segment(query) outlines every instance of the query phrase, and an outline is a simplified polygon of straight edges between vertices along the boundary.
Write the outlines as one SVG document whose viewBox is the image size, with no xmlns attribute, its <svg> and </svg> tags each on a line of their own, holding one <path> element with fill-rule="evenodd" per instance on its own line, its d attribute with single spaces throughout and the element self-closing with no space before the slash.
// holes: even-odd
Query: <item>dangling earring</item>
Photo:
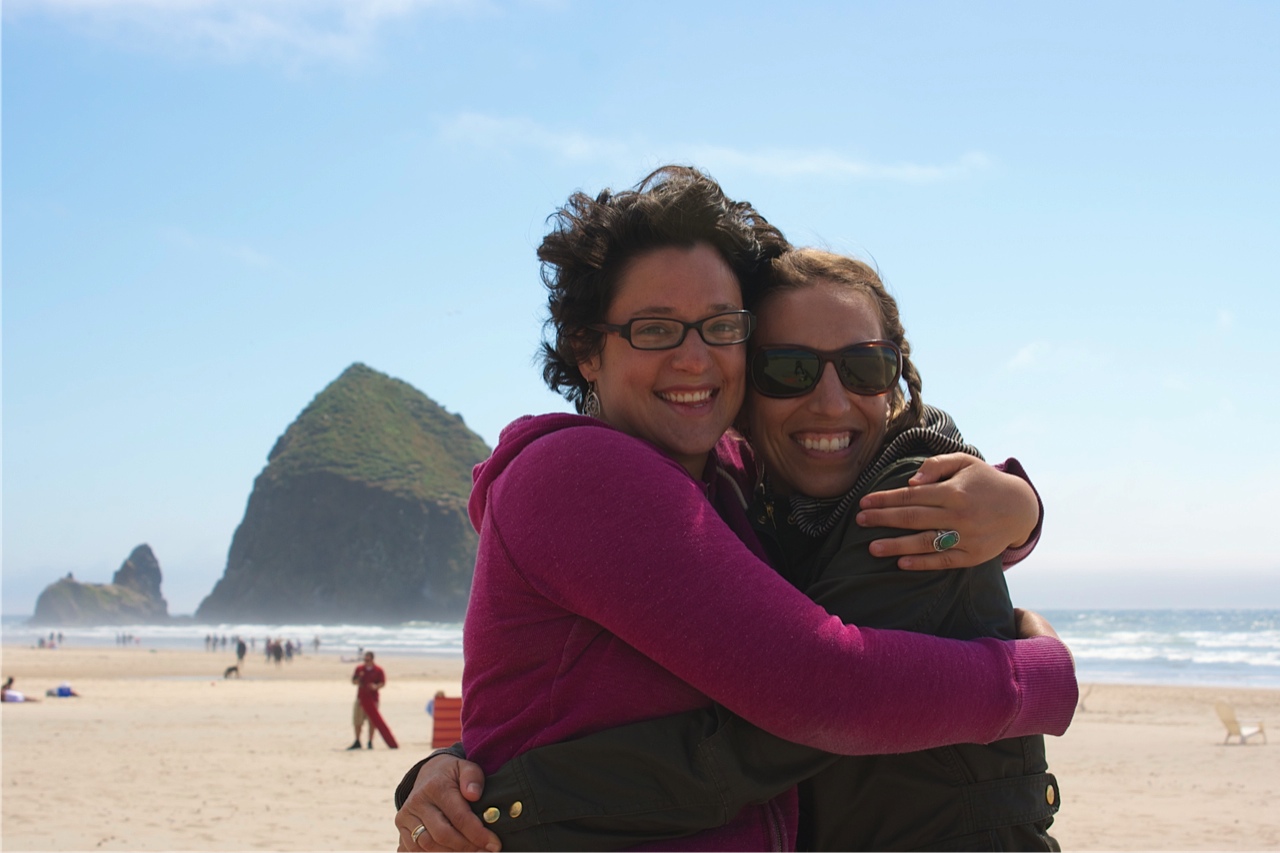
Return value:
<svg viewBox="0 0 1280 853">
<path fill-rule="evenodd" d="M 601 402 L 593 383 L 584 398 L 582 411 L 584 415 L 594 418 L 599 418 L 601 413 Z"/>
</svg>

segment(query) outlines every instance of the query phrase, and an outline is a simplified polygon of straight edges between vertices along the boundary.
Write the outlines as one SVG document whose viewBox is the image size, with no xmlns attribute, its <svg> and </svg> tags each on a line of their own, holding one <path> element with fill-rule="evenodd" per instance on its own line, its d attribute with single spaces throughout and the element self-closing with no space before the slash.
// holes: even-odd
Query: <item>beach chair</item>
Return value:
<svg viewBox="0 0 1280 853">
<path fill-rule="evenodd" d="M 461 740 L 462 727 L 461 718 L 462 698 L 458 697 L 437 696 L 434 700 L 433 711 L 433 725 L 432 748 L 437 749 L 448 747 Z"/>
<path fill-rule="evenodd" d="M 1238 744 L 1246 744 L 1251 737 L 1261 736 L 1263 743 L 1267 742 L 1263 721 L 1259 721 L 1254 725 L 1242 726 L 1237 720 L 1233 706 L 1226 702 L 1220 700 L 1214 704 L 1218 715 L 1227 729 L 1227 734 L 1224 744 L 1231 743 L 1232 737 L 1237 738 Z"/>
</svg>

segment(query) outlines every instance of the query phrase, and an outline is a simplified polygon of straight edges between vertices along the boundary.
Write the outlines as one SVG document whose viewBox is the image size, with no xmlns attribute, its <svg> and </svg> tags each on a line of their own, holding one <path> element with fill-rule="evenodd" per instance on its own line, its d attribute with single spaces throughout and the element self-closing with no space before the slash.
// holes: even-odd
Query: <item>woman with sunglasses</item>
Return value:
<svg viewBox="0 0 1280 853">
<path fill-rule="evenodd" d="M 896 304 L 873 269 L 856 259 L 810 249 L 791 251 L 774 261 L 762 299 L 754 306 L 762 319 L 749 360 L 750 386 L 742 424 L 766 469 L 756 507 L 757 529 L 783 575 L 841 619 L 864 627 L 901 628 L 960 639 L 1016 636 L 1015 617 L 999 558 L 955 572 L 902 572 L 870 554 L 868 542 L 887 531 L 868 530 L 855 524 L 856 503 L 865 495 L 907 484 L 929 455 L 953 451 L 980 465 L 978 451 L 965 443 L 948 416 L 922 402 L 920 376 L 913 365 Z M 961 744 L 901 755 L 842 758 L 800 784 L 803 815 L 799 843 L 804 849 L 881 850 L 958 849 L 1058 850 L 1047 830 L 1060 803 L 1056 781 L 1047 771 L 1043 736 L 1025 736 L 985 744 Z M 938 547 L 946 547 L 954 532 L 938 531 Z M 847 443 L 842 465 L 837 448 Z"/>
<path fill-rule="evenodd" d="M 742 310 L 741 281 L 753 281 L 757 262 L 786 244 L 749 206 L 729 202 L 708 178 L 690 170 L 666 169 L 628 193 L 573 197 L 541 247 L 556 343 L 548 347 L 546 377 L 591 416 L 553 415 L 522 419 L 506 429 L 492 459 L 478 467 L 470 508 L 481 538 L 464 639 L 464 741 L 472 759 L 489 772 L 531 749 L 636 721 L 719 704 L 783 738 L 841 754 L 879 754 L 1066 728 L 1074 707 L 1075 687 L 1069 652 L 1050 635 L 1016 642 L 956 642 L 900 631 L 861 630 L 834 620 L 760 560 L 731 470 L 711 452 L 739 409 L 745 383 L 745 344 L 752 323 Z M 767 849 L 794 843 L 796 798 L 790 792 L 748 805 L 714 828 L 678 840 L 680 849 Z M 425 797 L 409 793 L 396 817 L 402 849 L 427 849 Z M 529 801 L 492 806 L 485 818 L 517 825 Z"/>
</svg>

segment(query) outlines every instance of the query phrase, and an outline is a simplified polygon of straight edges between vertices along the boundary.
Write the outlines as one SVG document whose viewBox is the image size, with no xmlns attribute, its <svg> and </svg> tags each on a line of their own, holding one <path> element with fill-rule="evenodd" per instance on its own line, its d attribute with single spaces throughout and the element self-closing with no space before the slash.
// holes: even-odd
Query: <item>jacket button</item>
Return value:
<svg viewBox="0 0 1280 853">
<path fill-rule="evenodd" d="M 1053 786 L 1049 785 L 1046 789 L 1046 794 L 1045 794 L 1047 805 L 1053 805 L 1055 801 L 1055 792 Z"/>
<path fill-rule="evenodd" d="M 517 818 L 522 814 L 523 808 L 521 801 L 516 801 L 511 805 L 509 812 L 510 818 Z"/>
<path fill-rule="evenodd" d="M 495 807 L 489 807 L 483 814 L 483 819 L 486 823 L 491 824 L 497 822 L 500 816 L 499 810 Z"/>
</svg>

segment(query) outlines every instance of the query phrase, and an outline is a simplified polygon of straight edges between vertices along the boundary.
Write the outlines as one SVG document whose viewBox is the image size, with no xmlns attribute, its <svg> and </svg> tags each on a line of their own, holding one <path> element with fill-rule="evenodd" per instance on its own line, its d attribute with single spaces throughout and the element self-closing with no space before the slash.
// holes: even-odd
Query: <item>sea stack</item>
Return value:
<svg viewBox="0 0 1280 853">
<path fill-rule="evenodd" d="M 70 574 L 45 588 L 37 600 L 32 623 L 46 625 L 110 625 L 163 623 L 168 621 L 167 603 L 161 593 L 162 573 L 158 562 L 149 545 L 144 543 L 136 547 L 116 572 L 110 584 L 81 583 Z"/>
<path fill-rule="evenodd" d="M 409 384 L 356 363 L 320 392 L 278 439 L 253 487 L 242 522 L 234 534 L 224 575 L 200 605 L 195 616 L 204 621 L 300 623 L 305 622 L 387 624 L 416 620 L 461 619 L 469 594 L 477 540 L 466 513 L 473 466 L 488 456 L 489 448 L 465 423 Z"/>
</svg>

